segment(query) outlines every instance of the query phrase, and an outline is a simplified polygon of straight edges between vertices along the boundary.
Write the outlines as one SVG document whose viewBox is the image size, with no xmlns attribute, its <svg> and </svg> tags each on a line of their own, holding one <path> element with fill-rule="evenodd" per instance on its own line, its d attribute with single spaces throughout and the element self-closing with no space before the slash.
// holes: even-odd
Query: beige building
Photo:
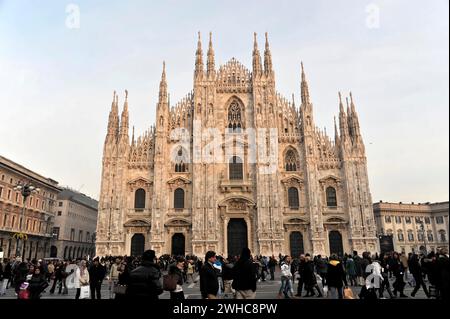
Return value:
<svg viewBox="0 0 450 319">
<path fill-rule="evenodd" d="M 55 217 L 55 206 L 57 195 L 60 190 L 56 181 L 42 176 L 4 157 L 0 156 L 0 246 L 3 250 L 4 258 L 16 256 L 17 240 L 12 236 L 16 233 L 21 232 L 27 234 L 28 239 L 21 246 L 23 249 L 20 255 L 27 259 L 49 257 L 52 246 L 52 237 L 51 233 Z M 21 192 L 15 189 L 19 182 L 29 183 L 40 190 L 28 196 L 25 204 Z M 23 206 L 25 205 L 25 211 L 22 219 Z M 19 227 L 22 223 L 22 229 Z"/>
<path fill-rule="evenodd" d="M 57 200 L 56 215 L 53 230 L 53 236 L 55 240 L 55 247 L 52 253 L 52 257 L 67 258 L 69 259 L 88 256 L 93 256 L 95 253 L 95 235 L 97 220 L 97 210 L 98 202 L 90 197 L 65 187 L 57 196 Z"/>
<path fill-rule="evenodd" d="M 449 246 L 448 232 L 449 226 L 449 202 L 408 204 L 406 203 L 390 203 L 381 201 L 373 205 L 378 235 L 392 235 L 394 250 L 400 252 L 405 252 L 436 251 L 440 248 Z"/>
<path fill-rule="evenodd" d="M 283 253 L 297 255 L 302 252 L 326 255 L 363 250 L 378 251 L 378 244 L 367 171 L 367 161 L 356 108 L 351 93 L 345 108 L 340 95 L 335 107 L 338 112 L 339 124 L 335 124 L 333 138 L 314 124 L 314 110 L 303 65 L 301 70 L 300 99 L 287 100 L 276 89 L 276 80 L 267 34 L 263 59 L 259 50 L 255 33 L 251 71 L 234 58 L 216 69 L 211 35 L 205 64 L 200 36 L 198 40 L 193 78 L 193 90 L 173 106 L 170 102 L 164 65 L 159 90 L 159 99 L 155 109 L 157 123 L 139 137 L 129 136 L 128 91 L 120 115 L 118 98 L 114 92 L 103 153 L 103 163 L 96 248 L 97 255 L 139 255 L 146 249 L 154 249 L 158 253 L 203 255 L 209 249 L 224 255 L 238 255 L 243 246 L 248 246 L 254 254 L 269 255 Z"/>
</svg>

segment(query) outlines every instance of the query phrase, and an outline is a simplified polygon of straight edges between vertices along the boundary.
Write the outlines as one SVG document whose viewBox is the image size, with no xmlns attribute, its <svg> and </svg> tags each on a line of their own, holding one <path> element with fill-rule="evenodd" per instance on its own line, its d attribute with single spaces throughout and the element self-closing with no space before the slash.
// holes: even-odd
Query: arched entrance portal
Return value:
<svg viewBox="0 0 450 319">
<path fill-rule="evenodd" d="M 330 231 L 329 234 L 329 238 L 330 254 L 336 254 L 339 256 L 343 256 L 343 249 L 342 236 L 339 231 Z"/>
<path fill-rule="evenodd" d="M 131 240 L 131 256 L 142 256 L 143 252 L 144 252 L 145 242 L 145 238 L 143 234 L 134 234 Z"/>
<path fill-rule="evenodd" d="M 184 256 L 185 254 L 185 238 L 184 234 L 180 233 L 175 233 L 172 237 L 172 255 L 177 256 Z"/>
<path fill-rule="evenodd" d="M 50 258 L 56 258 L 57 256 L 57 247 L 52 245 L 50 249 Z"/>
<path fill-rule="evenodd" d="M 232 218 L 229 222 L 227 227 L 228 249 L 228 255 L 235 256 L 239 256 L 241 253 L 243 248 L 248 246 L 248 241 L 247 224 L 243 218 Z"/>
<path fill-rule="evenodd" d="M 290 244 L 291 256 L 294 258 L 298 258 L 300 254 L 304 254 L 303 236 L 301 232 L 295 231 L 290 234 Z"/>
</svg>

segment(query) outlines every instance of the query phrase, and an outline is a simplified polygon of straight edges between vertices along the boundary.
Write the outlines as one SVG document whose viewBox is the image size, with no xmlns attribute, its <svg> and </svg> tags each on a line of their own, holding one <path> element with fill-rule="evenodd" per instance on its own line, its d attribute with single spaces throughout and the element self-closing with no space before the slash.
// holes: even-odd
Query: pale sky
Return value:
<svg viewBox="0 0 450 319">
<path fill-rule="evenodd" d="M 212 30 L 217 67 L 234 57 L 251 69 L 253 32 L 257 32 L 260 50 L 264 45 L 264 32 L 268 32 L 276 75 L 276 89 L 289 99 L 293 92 L 299 105 L 300 60 L 305 64 L 317 124 L 333 134 L 333 118 L 338 112 L 337 92 L 353 92 L 367 153 L 370 188 L 374 201 L 432 202 L 448 200 L 449 188 L 449 0 L 421 1 L 417 0 L 267 1 L 193 1 L 42 1 L 0 0 L 0 154 L 60 183 L 69 186 L 95 198 L 99 197 L 102 152 L 113 89 L 118 91 L 122 106 L 125 88 L 129 90 L 130 126 L 135 125 L 137 135 L 154 123 L 162 61 L 166 60 L 169 91 L 172 105 L 191 90 L 198 30 L 202 32 L 203 48 L 206 53 L 208 34 Z M 80 11 L 79 28 L 73 17 L 73 7 L 68 4 L 75 4 Z"/>
</svg>

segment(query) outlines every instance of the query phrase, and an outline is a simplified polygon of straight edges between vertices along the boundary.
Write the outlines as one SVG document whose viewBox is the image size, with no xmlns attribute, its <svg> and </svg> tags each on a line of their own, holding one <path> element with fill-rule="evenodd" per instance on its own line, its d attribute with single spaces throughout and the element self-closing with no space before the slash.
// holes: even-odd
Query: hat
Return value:
<svg viewBox="0 0 450 319">
<path fill-rule="evenodd" d="M 153 250 L 148 250 L 144 252 L 142 256 L 142 260 L 145 261 L 154 261 L 154 260 L 156 257 L 155 251 Z"/>
</svg>

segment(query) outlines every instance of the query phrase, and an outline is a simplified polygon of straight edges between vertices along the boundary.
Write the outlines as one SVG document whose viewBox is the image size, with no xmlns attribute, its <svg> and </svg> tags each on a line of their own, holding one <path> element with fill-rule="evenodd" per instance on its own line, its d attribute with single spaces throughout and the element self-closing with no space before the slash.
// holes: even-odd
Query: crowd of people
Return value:
<svg viewBox="0 0 450 319">
<path fill-rule="evenodd" d="M 0 296 L 5 295 L 7 289 L 13 288 L 19 299 L 38 299 L 48 290 L 49 294 L 68 294 L 69 289 L 76 289 L 75 298 L 101 299 L 101 288 L 105 280 L 108 286 L 109 298 L 122 299 L 128 298 L 153 300 L 158 298 L 165 291 L 169 291 L 171 300 L 184 300 L 183 285 L 200 281 L 200 291 L 203 299 L 229 298 L 244 299 L 255 299 L 258 281 L 275 280 L 277 266 L 280 274 L 280 286 L 276 298 L 306 298 L 311 297 L 376 299 L 381 298 L 403 298 L 408 297 L 405 293 L 406 284 L 414 288 L 409 296 L 414 297 L 421 288 L 428 298 L 449 299 L 449 257 L 446 249 L 426 255 L 412 253 L 408 255 L 394 252 L 385 254 L 375 255 L 365 252 L 360 256 L 355 252 L 341 256 L 333 255 L 327 257 L 304 254 L 297 256 L 253 256 L 248 248 L 243 248 L 241 255 L 225 258 L 212 251 L 206 253 L 204 261 L 196 256 L 175 256 L 163 255 L 158 258 L 153 250 L 147 250 L 140 257 L 118 256 L 108 256 L 100 258 L 71 260 L 21 260 L 21 258 L 5 259 L 0 264 Z M 357 295 L 353 296 L 353 291 L 358 291 Z"/>
</svg>

